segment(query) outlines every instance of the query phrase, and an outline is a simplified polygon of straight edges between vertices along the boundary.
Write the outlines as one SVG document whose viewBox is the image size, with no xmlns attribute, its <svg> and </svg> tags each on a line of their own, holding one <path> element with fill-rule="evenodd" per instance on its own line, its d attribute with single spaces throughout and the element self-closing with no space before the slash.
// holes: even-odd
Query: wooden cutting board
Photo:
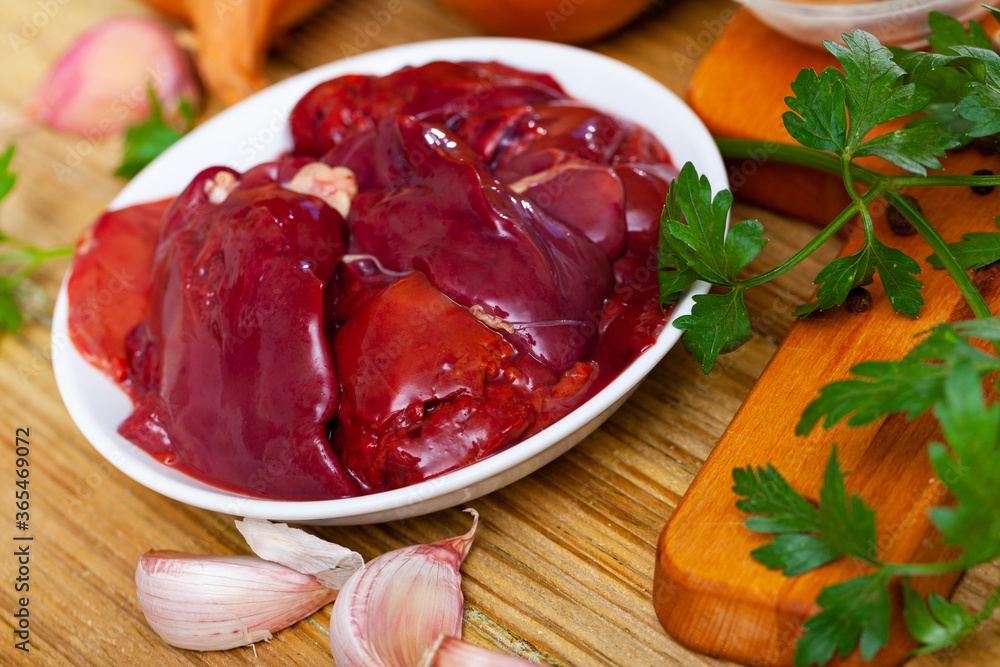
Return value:
<svg viewBox="0 0 1000 667">
<path fill-rule="evenodd" d="M 858 492 L 878 513 L 878 557 L 889 562 L 929 562 L 954 557 L 954 551 L 944 547 L 926 515 L 928 508 L 949 502 L 947 492 L 936 478 L 927 456 L 927 444 L 940 436 L 933 416 L 907 421 L 897 414 L 861 429 L 839 426 L 800 437 L 793 433 L 800 416 L 824 384 L 848 377 L 851 365 L 870 359 L 899 359 L 914 346 L 916 336 L 939 322 L 966 319 L 972 315 L 947 273 L 921 261 L 925 305 L 918 320 L 894 313 L 876 278 L 870 310 L 861 314 L 835 308 L 795 324 L 688 490 L 659 539 L 653 600 L 661 623 L 674 638 L 695 650 L 752 665 L 791 665 L 803 621 L 820 610 L 814 601 L 822 587 L 865 573 L 864 567 L 847 558 L 791 579 L 754 562 L 749 552 L 770 540 L 743 527 L 747 515 L 735 508 L 732 469 L 773 463 L 793 486 L 815 501 L 831 448 L 837 444 L 849 491 Z M 832 57 L 786 39 L 743 12 L 713 46 L 690 81 L 689 101 L 715 135 L 791 142 L 780 120 L 790 83 L 802 67 L 823 68 L 836 62 Z M 829 222 L 848 202 L 839 178 L 770 162 L 763 158 L 732 163 L 730 173 L 738 194 L 760 205 L 821 223 Z M 1000 210 L 1000 189 L 982 196 L 965 187 L 909 190 L 948 242 L 958 240 L 963 232 L 996 230 L 993 219 Z M 869 664 L 899 664 L 913 647 L 899 612 L 900 594 L 897 580 L 890 641 Z M 897 236 L 886 225 L 884 201 L 873 207 L 878 238 L 918 259 L 932 253 L 920 236 Z M 967 174 L 983 168 L 1000 174 L 1000 160 L 969 147 L 943 160 L 946 173 Z M 995 266 L 972 274 L 994 312 L 1000 311 L 1000 284 Z M 917 590 L 948 595 L 958 578 L 958 574 L 914 579 Z M 864 240 L 859 226 L 850 225 L 841 255 L 856 251 Z M 862 664 L 857 651 L 840 664 Z M 886 162 L 869 165 L 889 172 Z"/>
</svg>

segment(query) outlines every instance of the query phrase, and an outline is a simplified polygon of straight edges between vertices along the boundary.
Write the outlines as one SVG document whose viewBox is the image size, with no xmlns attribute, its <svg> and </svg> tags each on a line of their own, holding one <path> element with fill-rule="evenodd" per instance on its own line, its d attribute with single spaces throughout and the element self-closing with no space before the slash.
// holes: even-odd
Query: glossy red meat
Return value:
<svg viewBox="0 0 1000 667">
<path fill-rule="evenodd" d="M 73 271 L 68 282 L 69 305 L 68 327 L 71 340 L 84 358 L 131 392 L 131 384 L 127 379 L 128 362 L 125 339 L 129 331 L 146 317 L 155 247 L 160 228 L 160 219 L 171 201 L 165 200 L 105 213 L 89 228 L 83 232 L 76 245 Z"/>
<path fill-rule="evenodd" d="M 445 129 L 422 123 L 407 115 L 383 119 L 369 135 L 323 157 L 327 163 L 345 165 L 359 173 L 359 192 L 350 217 L 350 252 L 376 255 L 387 268 L 396 271 L 420 271 L 439 290 L 465 307 L 480 307 L 485 314 L 506 321 L 510 341 L 560 373 L 582 358 L 594 342 L 602 305 L 612 285 L 610 265 L 604 252 L 580 232 L 557 221 L 492 178 L 474 154 Z"/>
<path fill-rule="evenodd" d="M 429 122 L 444 124 L 468 115 L 512 106 L 566 98 L 561 88 L 549 75 L 522 71 L 497 63 L 460 62 L 433 62 L 423 66 L 406 68 L 382 77 L 355 75 L 345 76 L 320 84 L 300 100 L 291 113 L 290 124 L 297 154 L 319 156 L 355 133 L 372 129 L 381 119 L 398 114 L 407 114 Z"/>
<path fill-rule="evenodd" d="M 322 84 L 306 95 L 291 113 L 295 155 L 255 167 L 241 176 L 218 167 L 201 173 L 168 209 L 158 239 L 153 236 L 155 211 L 137 208 L 106 216 L 94 230 L 95 252 L 82 240 L 70 286 L 71 313 L 77 313 L 74 340 L 89 359 L 131 390 L 137 407 L 120 432 L 155 456 L 209 483 L 254 495 L 290 499 L 333 498 L 409 485 L 480 460 L 555 422 L 602 388 L 654 343 L 665 322 L 658 300 L 656 251 L 660 213 L 674 170 L 663 147 L 643 128 L 570 100 L 552 78 L 491 63 L 433 63 L 380 77 L 351 75 Z M 353 171 L 359 187 L 345 219 L 322 200 L 280 187 L 317 158 Z M 124 252 L 147 279 L 109 309 L 108 323 L 80 316 L 95 291 L 106 287 Z M 232 189 L 209 195 L 218 178 L 231 181 Z"/>
<path fill-rule="evenodd" d="M 339 384 L 328 345 L 323 316 L 323 292 L 343 254 L 345 230 L 341 216 L 318 199 L 288 191 L 275 184 L 236 189 L 220 204 L 210 202 L 205 185 L 223 169 L 214 168 L 201 173 L 167 211 L 153 269 L 153 291 L 149 317 L 129 337 L 132 382 L 145 389 L 120 432 L 127 438 L 207 481 L 269 497 L 314 499 L 356 495 L 360 489 L 344 471 L 325 437 L 326 425 L 339 408 Z"/>
<path fill-rule="evenodd" d="M 430 285 L 424 276 L 414 272 L 387 285 L 350 316 L 334 337 L 334 358 L 342 379 L 343 397 L 334 444 L 343 461 L 369 490 L 406 485 L 483 458 L 521 435 L 533 423 L 534 411 L 529 398 L 500 376 L 515 358 L 515 349 L 500 336 Z"/>
</svg>

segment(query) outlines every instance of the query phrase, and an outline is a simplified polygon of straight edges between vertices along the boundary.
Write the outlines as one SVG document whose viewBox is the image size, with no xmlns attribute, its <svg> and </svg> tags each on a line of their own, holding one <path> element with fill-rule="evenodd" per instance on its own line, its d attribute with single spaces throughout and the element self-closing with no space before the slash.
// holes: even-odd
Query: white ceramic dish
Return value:
<svg viewBox="0 0 1000 667">
<path fill-rule="evenodd" d="M 764 23 L 791 38 L 821 50 L 823 40 L 843 41 L 840 35 L 859 28 L 873 34 L 882 44 L 914 49 L 925 47 L 929 33 L 928 16 L 932 10 L 952 15 L 963 23 L 986 16 L 988 11 L 980 6 L 982 0 L 884 0 L 867 2 L 827 0 L 814 0 L 810 2 L 782 0 L 738 0 L 744 4 Z"/>
<path fill-rule="evenodd" d="M 425 42 L 386 49 L 345 59 L 305 72 L 266 89 L 208 121 L 163 154 L 131 182 L 110 205 L 112 209 L 175 195 L 203 168 L 225 163 L 240 170 L 275 157 L 291 146 L 286 126 L 287 116 L 298 99 L 318 83 L 348 73 L 386 74 L 406 65 L 419 65 L 435 60 L 496 60 L 525 69 L 550 72 L 572 96 L 646 126 L 664 143 L 678 165 L 690 160 L 719 189 L 727 186 L 726 170 L 709 132 L 678 97 L 651 78 L 615 60 L 581 49 L 552 43 L 500 38 L 472 38 Z M 419 515 L 463 503 L 511 483 L 558 457 L 589 434 L 627 399 L 646 375 L 678 340 L 680 331 L 666 326 L 657 343 L 600 393 L 554 425 L 499 454 L 465 468 L 406 488 L 354 498 L 319 501 L 278 501 L 244 497 L 204 484 L 157 461 L 117 434 L 117 427 L 132 410 L 130 399 L 102 374 L 85 361 L 68 340 L 66 282 L 56 304 L 53 327 L 53 363 L 58 386 L 72 418 L 97 450 L 126 475 L 161 494 L 195 506 L 232 515 L 316 524 L 345 525 L 388 521 Z M 678 304 L 675 317 L 689 312 L 693 302 L 690 293 Z M 707 285 L 696 284 L 691 294 L 706 293 Z"/>
</svg>

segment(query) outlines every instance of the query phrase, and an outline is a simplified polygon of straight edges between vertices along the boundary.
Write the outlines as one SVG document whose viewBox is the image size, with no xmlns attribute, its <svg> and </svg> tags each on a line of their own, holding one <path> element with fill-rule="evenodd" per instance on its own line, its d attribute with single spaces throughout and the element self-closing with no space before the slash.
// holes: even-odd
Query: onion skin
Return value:
<svg viewBox="0 0 1000 667">
<path fill-rule="evenodd" d="M 592 42 L 622 27 L 634 18 L 649 4 L 651 0 L 435 0 L 439 5 L 494 34 L 579 44 Z"/>
</svg>

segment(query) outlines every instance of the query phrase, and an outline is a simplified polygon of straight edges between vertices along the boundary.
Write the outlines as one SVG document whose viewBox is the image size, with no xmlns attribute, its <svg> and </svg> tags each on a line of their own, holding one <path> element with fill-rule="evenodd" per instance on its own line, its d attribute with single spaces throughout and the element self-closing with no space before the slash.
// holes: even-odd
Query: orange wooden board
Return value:
<svg viewBox="0 0 1000 667">
<path fill-rule="evenodd" d="M 926 457 L 927 443 L 939 436 L 932 416 L 908 421 L 898 414 L 863 428 L 838 427 L 799 438 L 793 432 L 802 412 L 824 384 L 847 377 L 850 366 L 869 359 L 900 359 L 915 343 L 914 337 L 937 323 L 972 317 L 951 277 L 921 261 L 925 305 L 918 320 L 893 313 L 877 279 L 871 287 L 872 308 L 862 315 L 835 308 L 795 324 L 710 456 L 660 537 L 653 599 L 660 619 L 671 636 L 697 650 L 753 665 L 791 665 L 803 621 L 820 610 L 813 602 L 822 587 L 864 573 L 857 563 L 846 558 L 802 576 L 787 578 L 753 561 L 749 552 L 770 540 L 743 527 L 746 515 L 735 507 L 732 468 L 773 463 L 795 488 L 816 499 L 829 450 L 837 443 L 849 490 L 857 492 L 878 511 L 878 543 L 871 546 L 882 560 L 929 562 L 955 555 L 942 546 L 925 512 L 949 499 Z M 790 83 L 802 67 L 822 68 L 834 62 L 831 56 L 784 39 L 744 13 L 722 35 L 691 78 L 690 101 L 716 135 L 789 142 L 780 120 Z M 756 202 L 817 221 L 828 221 L 848 203 L 839 180 L 809 170 L 770 163 L 763 159 L 734 163 L 737 184 Z M 992 217 L 1000 211 L 1000 189 L 982 197 L 966 187 L 911 189 L 927 216 L 950 242 L 966 232 L 996 230 Z M 898 589 L 890 640 L 870 664 L 893 665 L 902 661 L 913 647 L 898 612 Z M 914 257 L 923 258 L 932 253 L 920 236 L 897 237 L 886 226 L 884 202 L 873 206 L 878 238 Z M 985 168 L 1000 173 L 1000 159 L 965 148 L 944 160 L 945 172 L 962 174 Z M 1000 305 L 1000 287 L 994 279 L 997 268 L 975 272 L 973 277 L 995 312 Z M 919 590 L 948 594 L 958 574 L 914 580 Z M 855 227 L 841 254 L 857 251 L 863 240 Z M 860 664 L 857 651 L 843 664 Z"/>
</svg>

